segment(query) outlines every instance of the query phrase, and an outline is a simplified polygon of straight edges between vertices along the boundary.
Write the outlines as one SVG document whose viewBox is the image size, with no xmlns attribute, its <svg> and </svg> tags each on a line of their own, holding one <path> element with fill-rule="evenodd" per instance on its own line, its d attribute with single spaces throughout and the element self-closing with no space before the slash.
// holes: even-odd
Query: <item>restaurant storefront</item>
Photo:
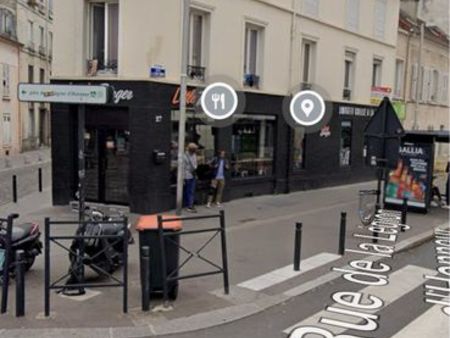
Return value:
<svg viewBox="0 0 450 338">
<path fill-rule="evenodd" d="M 230 165 L 224 197 L 227 200 L 256 195 L 282 193 L 361 181 L 373 178 L 371 170 L 364 166 L 364 143 L 362 131 L 373 111 L 373 107 L 357 106 L 341 103 L 333 103 L 333 118 L 320 132 L 304 135 L 302 128 L 292 129 L 284 120 L 281 111 L 284 97 L 253 93 L 246 93 L 246 107 L 242 113 L 234 117 L 235 121 L 231 126 L 218 129 L 206 124 L 194 107 L 198 93 L 196 88 L 188 88 L 187 99 L 186 141 L 198 144 L 199 181 L 196 199 L 199 204 L 205 203 L 208 187 L 208 163 L 218 150 L 225 150 L 230 161 Z M 110 85 L 114 87 L 114 98 L 110 104 L 102 106 L 87 106 L 85 127 L 87 199 L 91 201 L 130 205 L 131 212 L 144 213 L 157 212 L 174 208 L 175 200 L 178 141 L 179 101 L 179 86 L 147 81 L 110 81 Z M 77 187 L 77 131 L 76 106 L 52 104 L 52 116 L 53 200 L 55 205 L 64 205 L 73 200 Z M 53 83 L 66 83 L 70 81 L 53 81 Z"/>
</svg>

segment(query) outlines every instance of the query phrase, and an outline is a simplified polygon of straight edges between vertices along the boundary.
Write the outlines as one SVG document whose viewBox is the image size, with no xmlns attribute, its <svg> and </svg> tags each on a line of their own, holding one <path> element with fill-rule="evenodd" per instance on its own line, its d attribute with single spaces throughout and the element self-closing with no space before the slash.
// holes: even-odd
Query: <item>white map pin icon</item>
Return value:
<svg viewBox="0 0 450 338">
<path fill-rule="evenodd" d="M 314 102 L 308 98 L 301 103 L 301 107 L 306 116 L 309 117 L 314 108 Z"/>
</svg>

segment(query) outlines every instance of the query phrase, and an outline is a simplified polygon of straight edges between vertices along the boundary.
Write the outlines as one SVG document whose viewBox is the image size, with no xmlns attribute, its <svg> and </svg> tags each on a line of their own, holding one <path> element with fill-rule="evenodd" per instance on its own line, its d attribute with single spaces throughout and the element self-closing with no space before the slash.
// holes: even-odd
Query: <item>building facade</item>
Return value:
<svg viewBox="0 0 450 338">
<path fill-rule="evenodd" d="M 21 47 L 17 40 L 16 27 L 16 15 L 12 1 L 0 3 L 0 99 L 0 156 L 7 156 L 20 152 L 20 138 L 21 134 L 19 108 L 19 104 L 17 98 L 17 85 L 19 81 L 19 55 Z"/>
<path fill-rule="evenodd" d="M 29 83 L 48 83 L 50 76 L 52 59 L 53 29 L 53 0 L 16 0 L 15 3 L 17 19 L 17 35 L 19 42 L 23 45 L 20 54 L 20 67 L 19 76 L 20 82 Z M 19 111 L 21 119 L 21 151 L 33 150 L 41 146 L 50 145 L 50 120 L 49 105 L 37 104 L 20 103 L 19 107 Z"/>
<path fill-rule="evenodd" d="M 364 143 L 362 130 L 377 106 L 371 104 L 374 88 L 392 88 L 394 81 L 399 1 L 373 0 L 368 1 L 350 0 L 329 1 L 319 0 L 237 0 L 233 1 L 197 0 L 190 3 L 188 73 L 189 79 L 187 133 L 186 141 L 199 144 L 199 162 L 206 164 L 219 149 L 226 150 L 231 162 L 225 195 L 227 199 L 260 194 L 278 193 L 365 180 L 374 174 L 364 166 Z M 101 202 L 130 204 L 132 212 L 152 212 L 168 209 L 174 206 L 181 57 L 181 34 L 182 2 L 177 0 L 153 1 L 106 1 L 60 0 L 55 3 L 55 50 L 52 83 L 107 83 L 114 87 L 114 100 L 105 106 L 88 106 L 86 112 L 86 141 L 88 199 Z M 52 106 L 53 195 L 55 204 L 66 204 L 73 198 L 77 185 L 76 153 L 76 106 L 57 104 Z M 201 90 L 210 78 L 227 78 L 246 99 L 244 113 L 238 116 L 232 126 L 218 129 L 206 124 L 193 108 Z M 329 123 L 319 132 L 305 136 L 301 128 L 292 129 L 284 120 L 282 112 L 283 100 L 298 87 L 316 89 L 323 93 L 333 114 Z M 200 181 L 198 202 L 204 201 L 208 183 L 206 177 Z M 156 152 L 167 153 L 166 159 L 161 161 L 153 157 Z"/>
</svg>

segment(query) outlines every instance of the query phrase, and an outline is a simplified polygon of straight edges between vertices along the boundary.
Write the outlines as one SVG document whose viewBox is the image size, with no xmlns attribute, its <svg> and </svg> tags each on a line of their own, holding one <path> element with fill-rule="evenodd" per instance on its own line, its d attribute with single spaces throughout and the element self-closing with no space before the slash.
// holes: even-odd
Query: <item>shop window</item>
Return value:
<svg viewBox="0 0 450 338">
<path fill-rule="evenodd" d="M 347 13 L 346 18 L 347 28 L 352 31 L 358 31 L 359 26 L 359 22 L 360 0 L 347 0 Z"/>
<path fill-rule="evenodd" d="M 355 69 L 355 64 L 356 54 L 353 52 L 346 51 L 348 52 L 345 52 L 345 60 L 344 67 L 345 65 L 344 82 L 343 99 L 347 100 L 351 100 L 352 92 L 354 87 L 354 83 L 355 75 L 354 77 Z"/>
<path fill-rule="evenodd" d="M 374 17 L 374 36 L 379 39 L 384 39 L 385 34 L 386 16 L 387 0 L 376 0 L 375 4 Z"/>
<path fill-rule="evenodd" d="M 233 125 L 231 160 L 231 173 L 232 177 L 237 178 L 264 176 L 271 176 L 273 173 L 274 147 L 275 116 L 253 115 L 238 115 L 236 121 Z"/>
<path fill-rule="evenodd" d="M 382 69 L 382 60 L 380 59 L 375 59 L 373 60 L 372 69 L 372 87 L 376 87 L 381 85 Z"/>
<path fill-rule="evenodd" d="M 249 87 L 255 88 L 259 88 L 261 72 L 260 72 L 262 64 L 262 44 L 263 28 L 252 24 L 246 24 L 245 36 L 244 57 L 244 86 Z"/>
<path fill-rule="evenodd" d="M 10 66 L 7 64 L 3 64 L 2 67 L 2 73 L 3 71 L 2 80 L 2 84 L 3 92 L 2 96 L 7 99 L 10 95 Z"/>
<path fill-rule="evenodd" d="M 293 143 L 293 172 L 301 170 L 305 168 L 305 129 L 303 128 L 295 128 L 293 137 L 294 138 Z"/>
<path fill-rule="evenodd" d="M 116 2 L 96 2 L 90 4 L 90 54 L 89 73 L 94 75 L 98 72 L 103 74 L 112 73 L 117 73 L 118 47 L 119 19 L 119 4 Z"/>
<path fill-rule="evenodd" d="M 200 180 L 204 180 L 209 179 L 208 172 L 208 163 L 212 160 L 215 155 L 215 130 L 212 126 L 205 124 L 203 119 L 198 113 L 192 112 L 187 112 L 186 117 L 186 128 L 185 145 L 191 142 L 197 144 L 198 148 L 197 156 L 198 166 L 197 174 Z M 171 159 L 170 180 L 172 185 L 175 185 L 177 181 L 178 155 L 178 143 L 179 111 L 172 111 L 171 116 L 172 122 L 171 145 L 170 144 Z"/>
<path fill-rule="evenodd" d="M 206 63 L 207 41 L 208 26 L 209 22 L 208 21 L 209 17 L 207 13 L 196 10 L 192 10 L 190 14 L 190 25 L 189 48 L 189 54 L 188 58 L 189 62 L 188 69 L 188 76 L 192 79 L 203 81 L 205 79 Z"/>
<path fill-rule="evenodd" d="M 314 80 L 315 59 L 316 47 L 316 42 L 308 40 L 303 40 L 302 45 L 302 89 L 311 89 L 311 85 Z"/>
<path fill-rule="evenodd" d="M 403 93 L 404 67 L 404 61 L 402 60 L 397 59 L 396 61 L 395 78 L 394 96 L 400 99 Z"/>
<path fill-rule="evenodd" d="M 343 167 L 350 166 L 351 164 L 352 139 L 352 122 L 350 121 L 341 121 L 341 129 L 340 152 L 340 166 Z"/>
<path fill-rule="evenodd" d="M 12 141 L 11 130 L 11 115 L 6 113 L 4 113 L 3 116 L 3 135 L 2 140 L 3 146 L 11 145 Z"/>
</svg>

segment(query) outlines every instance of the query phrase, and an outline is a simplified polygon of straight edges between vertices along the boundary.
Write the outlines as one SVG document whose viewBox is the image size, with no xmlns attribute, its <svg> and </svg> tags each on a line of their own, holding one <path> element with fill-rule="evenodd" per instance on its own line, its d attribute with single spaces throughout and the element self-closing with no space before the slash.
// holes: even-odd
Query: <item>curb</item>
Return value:
<svg viewBox="0 0 450 338">
<path fill-rule="evenodd" d="M 0 330 L 0 338 L 12 338 L 21 337 L 25 335 L 31 335 L 35 338 L 46 337 L 56 337 L 69 336 L 74 338 L 81 337 L 108 337 L 112 338 L 129 337 L 151 337 L 178 334 L 198 331 L 234 322 L 256 314 L 287 301 L 290 299 L 315 289 L 338 278 L 341 274 L 331 271 L 315 279 L 304 283 L 300 286 L 301 291 L 294 293 L 285 292 L 274 296 L 259 294 L 254 301 L 247 303 L 239 304 L 203 313 L 199 313 L 188 317 L 184 317 L 152 324 L 129 327 L 109 328 L 92 328 L 88 329 L 84 328 L 50 329 L 22 329 Z M 448 224 L 445 223 L 430 230 L 399 242 L 395 250 L 396 254 L 407 251 L 419 246 L 433 238 L 436 229 L 448 228 Z M 238 288 L 232 287 L 231 297 L 236 292 L 235 296 L 240 297 L 239 292 L 245 292 Z M 380 259 L 369 255 L 367 259 L 377 260 Z"/>
</svg>

